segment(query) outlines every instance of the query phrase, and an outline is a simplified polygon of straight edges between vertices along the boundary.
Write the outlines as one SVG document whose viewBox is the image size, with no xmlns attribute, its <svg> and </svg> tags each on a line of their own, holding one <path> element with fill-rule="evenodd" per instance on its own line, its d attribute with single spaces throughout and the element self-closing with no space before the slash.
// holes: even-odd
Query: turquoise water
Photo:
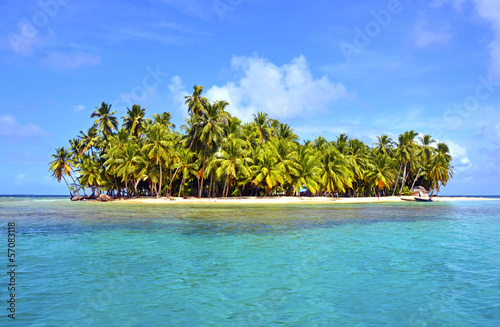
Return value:
<svg viewBox="0 0 500 327">
<path fill-rule="evenodd" d="M 74 203 L 59 198 L 0 198 L 0 225 L 6 254 L 7 221 L 15 221 L 17 226 L 16 247 L 16 324 L 20 326 L 500 326 L 500 201 L 472 201 L 441 203 L 412 203 L 340 205 L 333 203 L 303 206 L 297 205 L 151 205 L 100 203 Z M 0 319 L 1 326 L 11 323 L 6 316 L 7 279 L 2 280 L 0 290 L 3 315 Z M 0 255 L 0 267 L 7 267 L 7 255 Z"/>
</svg>

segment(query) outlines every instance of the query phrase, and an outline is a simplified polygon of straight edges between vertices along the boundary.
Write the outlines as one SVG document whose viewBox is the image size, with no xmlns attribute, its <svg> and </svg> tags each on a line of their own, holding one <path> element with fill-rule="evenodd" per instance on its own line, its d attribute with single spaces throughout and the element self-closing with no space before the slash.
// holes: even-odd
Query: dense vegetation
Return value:
<svg viewBox="0 0 500 327">
<path fill-rule="evenodd" d="M 102 193 L 117 196 L 176 196 L 221 197 L 247 195 L 259 196 L 281 194 L 296 195 L 307 190 L 313 195 L 370 196 L 399 195 L 416 185 L 438 192 L 441 186 L 446 184 L 453 174 L 448 145 L 436 142 L 431 136 L 408 131 L 399 136 L 396 142 L 386 135 L 377 136 L 377 142 L 370 147 L 357 139 L 351 139 L 345 134 L 340 134 L 334 142 L 319 136 L 313 141 L 301 142 L 290 126 L 269 117 L 266 113 L 258 112 L 251 123 L 243 123 L 225 110 L 229 104 L 225 101 L 212 102 L 202 96 L 203 86 L 195 86 L 193 94 L 185 97 L 189 117 L 180 129 L 183 133 L 176 132 L 169 113 L 154 114 L 151 119 L 145 118 L 145 109 L 138 105 L 129 108 L 121 126 L 110 105 L 104 103 L 92 113 L 91 118 L 96 118 L 92 127 L 69 141 L 69 146 L 57 148 L 50 165 L 50 170 L 56 180 L 66 182 L 71 194 L 96 196 Z"/>
</svg>

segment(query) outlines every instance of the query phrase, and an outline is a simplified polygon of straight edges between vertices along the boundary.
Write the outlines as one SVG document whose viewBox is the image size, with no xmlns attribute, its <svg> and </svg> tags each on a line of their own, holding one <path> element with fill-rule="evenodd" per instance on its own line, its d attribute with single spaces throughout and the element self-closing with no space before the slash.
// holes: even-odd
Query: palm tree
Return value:
<svg viewBox="0 0 500 327">
<path fill-rule="evenodd" d="M 81 157 L 80 152 L 81 152 L 80 145 L 80 141 L 76 138 L 74 138 L 69 140 L 70 146 L 68 149 L 70 151 L 72 163 L 76 165 L 80 160 Z M 79 190 L 81 186 L 82 185 L 76 184 L 75 186 L 77 190 L 78 196 L 79 194 Z M 73 166 L 70 166 L 73 173 L 75 173 Z M 86 193 L 84 188 L 82 187 L 85 197 Z"/>
<path fill-rule="evenodd" d="M 345 154 L 347 153 L 347 150 L 349 146 L 348 141 L 349 141 L 349 137 L 345 133 L 341 133 L 337 138 L 336 144 L 336 147 L 340 153 Z"/>
<path fill-rule="evenodd" d="M 145 108 L 141 108 L 141 106 L 137 104 L 133 104 L 132 109 L 127 108 L 127 116 L 122 117 L 124 120 L 123 124 L 125 129 L 129 131 L 131 136 L 140 137 L 142 133 L 144 128 L 145 118 L 144 119 L 145 113 Z"/>
<path fill-rule="evenodd" d="M 441 142 L 437 144 L 437 148 L 436 151 L 438 156 L 445 160 L 446 162 L 450 163 L 452 159 L 448 145 L 444 143 Z"/>
<path fill-rule="evenodd" d="M 193 161 L 194 153 L 188 149 L 182 148 L 179 153 L 179 162 L 172 166 L 177 169 L 176 173 L 180 171 L 182 178 L 178 196 L 180 197 L 182 193 L 182 189 L 184 184 L 189 178 L 190 175 L 197 175 L 198 167 L 197 163 Z"/>
<path fill-rule="evenodd" d="M 316 156 L 311 153 L 312 149 L 307 146 L 300 146 L 298 153 L 298 168 L 296 172 L 293 177 L 294 190 L 296 194 L 301 188 L 306 187 L 312 194 L 316 193 L 319 189 L 319 168 L 317 162 Z"/>
<path fill-rule="evenodd" d="M 168 161 L 171 146 L 167 140 L 164 128 L 161 124 L 154 124 L 148 131 L 148 141 L 144 146 L 144 150 L 147 154 L 149 158 L 155 162 L 159 167 L 160 176 L 159 183 L 159 188 L 161 194 L 162 187 L 163 175 L 162 162 Z M 161 195 L 157 193 L 157 198 Z"/>
<path fill-rule="evenodd" d="M 261 143 L 260 141 L 258 128 L 257 128 L 256 124 L 252 123 L 244 123 L 242 127 L 241 126 L 241 131 L 239 137 L 240 138 L 245 141 L 246 146 L 251 147 L 257 147 L 257 145 Z M 236 119 L 238 118 L 234 118 L 231 120 Z"/>
<path fill-rule="evenodd" d="M 213 152 L 217 145 L 224 136 L 224 128 L 230 116 L 224 109 L 229 104 L 225 101 L 216 101 L 212 106 L 209 102 L 206 107 L 205 113 L 201 118 L 201 125 L 200 123 L 201 133 L 199 139 L 203 146 L 201 157 L 202 157 L 202 163 L 201 170 L 199 174 L 201 178 L 198 189 L 198 197 L 202 197 L 204 186 L 204 172 L 206 165 L 207 150 Z"/>
<path fill-rule="evenodd" d="M 248 151 L 244 149 L 245 141 L 238 139 L 234 139 L 227 143 L 218 154 L 218 159 L 213 160 L 211 164 L 217 165 L 216 175 L 219 177 L 225 175 L 226 179 L 223 195 L 227 197 L 231 188 L 233 181 L 238 174 L 245 178 L 250 176 L 249 165 L 253 163 L 252 159 L 248 157 Z"/>
<path fill-rule="evenodd" d="M 88 131 L 86 135 L 83 131 L 80 131 L 80 135 L 78 137 L 80 140 L 78 146 L 80 150 L 79 155 L 81 155 L 86 152 L 90 149 L 92 155 L 94 154 L 93 149 L 97 146 L 99 138 L 98 136 L 98 132 L 95 126 L 93 126 L 88 129 Z"/>
<path fill-rule="evenodd" d="M 398 195 L 401 195 L 404 186 L 406 181 L 407 173 L 407 166 L 410 161 L 412 157 L 412 154 L 415 148 L 415 144 L 414 139 L 418 134 L 411 130 L 399 135 L 398 140 L 398 145 L 395 151 L 395 157 L 399 160 L 400 164 L 398 175 L 393 192 L 393 196 L 397 187 L 397 183 L 399 179 L 402 167 L 404 167 L 403 176 L 400 190 Z"/>
<path fill-rule="evenodd" d="M 118 126 L 118 122 L 116 117 L 114 115 L 116 111 L 111 112 L 111 105 L 109 105 L 104 102 L 103 101 L 100 108 L 96 107 L 96 110 L 91 114 L 91 118 L 99 118 L 93 124 L 98 127 L 98 129 L 103 135 L 106 141 L 115 129 L 116 130 Z"/>
<path fill-rule="evenodd" d="M 348 160 L 334 147 L 329 147 L 320 158 L 319 166 L 320 168 L 320 183 L 323 190 L 330 193 L 337 191 L 341 193 L 345 192 L 345 186 L 352 188 L 353 172 L 350 170 Z"/>
<path fill-rule="evenodd" d="M 372 144 L 375 146 L 374 151 L 375 154 L 377 155 L 381 153 L 383 154 L 390 155 L 392 152 L 395 144 L 392 139 L 389 136 L 385 135 L 379 135 L 381 136 L 377 136 L 377 142 Z"/>
<path fill-rule="evenodd" d="M 92 196 L 96 195 L 94 194 L 96 189 L 100 195 L 101 191 L 99 186 L 103 184 L 103 175 L 104 171 L 102 163 L 98 159 L 96 155 L 90 156 L 84 155 L 82 161 L 78 165 L 78 169 L 80 184 L 84 187 L 90 187 L 92 190 Z"/>
<path fill-rule="evenodd" d="M 394 181 L 396 170 L 393 163 L 391 158 L 386 154 L 380 153 L 375 159 L 374 157 L 373 163 L 369 166 L 368 171 L 366 174 L 366 179 L 368 180 L 372 187 L 377 186 L 378 188 L 378 196 L 380 196 L 380 191 L 385 187 L 389 188 Z"/>
<path fill-rule="evenodd" d="M 292 183 L 292 175 L 297 175 L 299 166 L 297 162 L 298 156 L 296 149 L 298 145 L 294 142 L 288 139 L 273 139 L 265 145 L 266 147 L 271 146 L 271 150 L 272 149 L 277 160 L 277 165 L 281 166 L 283 177 L 285 183 Z"/>
<path fill-rule="evenodd" d="M 73 196 L 71 189 L 65 177 L 66 176 L 71 177 L 76 185 L 76 183 L 71 174 L 72 167 L 74 163 L 72 159 L 69 151 L 64 147 L 59 147 L 61 148 L 56 148 L 56 153 L 52 155 L 53 161 L 49 162 L 50 167 L 48 171 L 52 171 L 52 175 L 59 183 L 63 179 L 67 185 L 69 191 L 71 196 Z M 77 191 L 78 194 L 78 188 Z"/>
<path fill-rule="evenodd" d="M 420 163 L 418 171 L 411 186 L 410 191 L 414 186 L 417 180 L 419 179 L 422 169 L 427 165 L 436 149 L 432 147 L 432 144 L 436 142 L 436 140 L 432 138 L 432 136 L 428 134 L 426 134 L 421 137 L 419 137 L 419 139 L 421 143 L 421 145 L 417 151 L 417 154 L 420 158 Z"/>
<path fill-rule="evenodd" d="M 154 123 L 159 124 L 163 126 L 169 131 L 174 131 L 176 125 L 171 122 L 172 118 L 172 115 L 168 112 L 164 112 L 160 114 L 153 114 L 153 119 Z"/>
<path fill-rule="evenodd" d="M 349 164 L 353 173 L 354 180 L 357 185 L 362 184 L 364 177 L 364 173 L 369 165 L 369 149 L 364 143 L 357 139 L 348 139 L 347 146 L 343 145 L 345 154 Z M 356 194 L 359 192 L 355 189 Z"/>
<path fill-rule="evenodd" d="M 132 178 L 135 188 L 136 194 L 137 196 L 136 181 L 136 177 L 138 174 L 138 167 L 142 160 L 139 147 L 136 143 L 130 142 L 125 144 L 125 145 L 121 152 L 119 157 L 115 159 L 117 176 L 121 177 L 125 184 L 125 188 L 129 197 L 131 194 L 128 184 L 129 179 Z"/>
<path fill-rule="evenodd" d="M 314 143 L 313 143 L 315 148 L 319 150 L 323 150 L 327 148 L 328 146 L 328 141 L 322 136 L 318 136 L 317 138 L 316 136 Z"/>
<path fill-rule="evenodd" d="M 276 133 L 278 138 L 282 139 L 286 139 L 292 141 L 296 141 L 299 139 L 297 135 L 294 133 L 292 128 L 287 124 L 282 124 L 280 123 L 277 128 Z"/>
<path fill-rule="evenodd" d="M 258 137 L 261 143 L 268 140 L 271 135 L 272 131 L 271 130 L 269 118 L 267 113 L 259 112 L 256 113 L 258 114 L 253 114 L 254 120 L 254 122 L 257 127 L 257 129 Z"/>
<path fill-rule="evenodd" d="M 209 105 L 209 100 L 201 95 L 203 92 L 203 86 L 193 85 L 193 91 L 192 95 L 185 96 L 185 103 L 188 107 L 188 114 L 196 116 L 200 116 L 205 113 L 205 108 Z"/>
<path fill-rule="evenodd" d="M 453 177 L 453 168 L 447 160 L 443 157 L 437 154 L 430 160 L 429 166 L 428 164 L 426 175 L 430 178 L 431 184 L 431 189 L 436 189 L 436 194 L 438 194 L 440 190 L 441 185 L 445 186 L 451 177 Z"/>
<path fill-rule="evenodd" d="M 271 194 L 271 190 L 279 183 L 284 183 L 285 181 L 283 177 L 283 170 L 282 166 L 278 161 L 275 150 L 272 145 L 266 143 L 267 145 L 259 151 L 254 161 L 256 165 L 252 166 L 253 176 L 251 177 L 252 185 L 256 186 L 260 186 L 266 189 L 266 195 Z"/>
</svg>

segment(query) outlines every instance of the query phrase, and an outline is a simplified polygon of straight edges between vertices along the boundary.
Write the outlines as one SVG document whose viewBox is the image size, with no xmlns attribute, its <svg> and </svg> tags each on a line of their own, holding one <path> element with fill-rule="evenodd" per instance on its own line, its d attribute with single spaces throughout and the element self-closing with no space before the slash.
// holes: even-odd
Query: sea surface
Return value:
<svg viewBox="0 0 500 327">
<path fill-rule="evenodd" d="M 140 204 L 71 202 L 66 198 L 36 197 L 0 197 L 0 263 L 1 271 L 7 271 L 7 222 L 15 222 L 15 279 L 16 319 L 14 324 L 8 316 L 8 275 L 3 273 L 0 282 L 0 326 L 492 326 L 500 326 L 500 200 L 421 203 L 406 202 L 373 204 L 241 205 Z"/>
</svg>

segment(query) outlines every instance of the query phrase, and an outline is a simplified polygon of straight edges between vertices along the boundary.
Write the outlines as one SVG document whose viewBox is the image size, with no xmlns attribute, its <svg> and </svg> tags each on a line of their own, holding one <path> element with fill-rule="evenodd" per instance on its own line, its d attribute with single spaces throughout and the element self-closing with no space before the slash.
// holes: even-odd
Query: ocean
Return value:
<svg viewBox="0 0 500 327">
<path fill-rule="evenodd" d="M 48 197 L 0 197 L 0 242 L 3 246 L 0 265 L 5 273 L 0 282 L 1 326 L 182 326 L 500 326 L 500 200 L 421 203 L 408 202 L 371 204 L 243 205 L 142 204 L 71 202 L 66 198 Z M 13 297 L 16 322 L 9 317 Z M 9 222 L 15 224 L 14 237 L 9 237 Z"/>
</svg>

